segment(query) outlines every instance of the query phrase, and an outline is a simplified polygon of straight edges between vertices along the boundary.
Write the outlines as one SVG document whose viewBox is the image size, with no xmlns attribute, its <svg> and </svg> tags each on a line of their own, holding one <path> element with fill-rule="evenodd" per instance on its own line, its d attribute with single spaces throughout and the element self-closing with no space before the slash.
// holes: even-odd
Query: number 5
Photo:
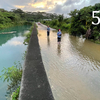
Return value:
<svg viewBox="0 0 100 100">
<path fill-rule="evenodd" d="M 96 16 L 94 16 L 94 13 L 100 13 L 100 11 L 93 11 L 92 16 L 93 18 L 97 18 L 98 20 L 98 22 L 96 23 L 92 22 L 93 25 L 98 25 L 100 22 L 100 18 Z"/>
</svg>

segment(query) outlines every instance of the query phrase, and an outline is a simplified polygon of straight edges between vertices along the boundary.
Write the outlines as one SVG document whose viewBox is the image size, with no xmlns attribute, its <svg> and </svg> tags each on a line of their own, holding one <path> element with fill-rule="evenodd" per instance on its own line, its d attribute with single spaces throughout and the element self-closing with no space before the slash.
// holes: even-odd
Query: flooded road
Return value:
<svg viewBox="0 0 100 100">
<path fill-rule="evenodd" d="M 89 41 L 82 38 L 75 37 L 70 35 L 66 33 L 62 35 L 61 45 L 58 45 L 57 40 L 57 32 L 55 32 L 51 29 L 50 35 L 48 39 L 47 36 L 46 27 L 43 25 L 39 25 L 38 28 L 38 33 L 39 43 L 41 50 L 42 58 L 43 62 L 48 78 L 55 100 L 100 100 L 100 45 L 94 43 Z"/>
</svg>

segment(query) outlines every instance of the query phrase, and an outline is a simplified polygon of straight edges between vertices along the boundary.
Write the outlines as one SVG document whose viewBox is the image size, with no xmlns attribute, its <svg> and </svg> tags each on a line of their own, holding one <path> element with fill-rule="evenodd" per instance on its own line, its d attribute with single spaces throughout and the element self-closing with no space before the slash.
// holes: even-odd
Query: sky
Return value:
<svg viewBox="0 0 100 100">
<path fill-rule="evenodd" d="M 96 3 L 100 3 L 100 0 L 0 0 L 0 8 L 2 8 L 9 11 L 12 9 L 15 9 L 19 8 L 23 10 L 23 11 L 34 12 L 38 11 L 42 12 L 53 13 L 62 14 L 66 16 L 69 12 L 75 10 L 73 9 L 78 9 L 78 10 L 86 6 L 95 5 Z"/>
</svg>

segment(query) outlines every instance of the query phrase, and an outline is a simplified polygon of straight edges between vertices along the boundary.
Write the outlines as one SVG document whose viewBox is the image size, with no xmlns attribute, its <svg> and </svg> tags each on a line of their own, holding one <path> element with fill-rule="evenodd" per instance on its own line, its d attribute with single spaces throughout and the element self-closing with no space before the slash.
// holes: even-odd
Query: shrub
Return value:
<svg viewBox="0 0 100 100">
<path fill-rule="evenodd" d="M 27 45 L 29 42 L 31 36 L 32 30 L 34 26 L 35 23 L 32 23 L 32 25 L 30 29 L 29 30 L 30 32 L 25 34 L 24 36 L 26 37 L 26 38 L 23 43 L 23 44 Z"/>
<path fill-rule="evenodd" d="M 9 82 L 10 81 L 9 85 L 8 86 L 8 90 L 12 90 L 13 91 L 17 86 L 18 88 L 19 83 L 20 85 L 22 74 L 22 67 L 20 61 L 19 64 L 16 64 L 15 62 L 14 66 L 7 68 L 3 67 L 5 68 L 1 71 L 4 73 L 0 76 L 1 80 L 2 78 L 4 82 L 5 81 Z"/>
<path fill-rule="evenodd" d="M 18 100 L 19 95 L 20 91 L 20 87 L 18 88 L 17 89 L 14 93 L 13 91 L 12 97 L 12 100 Z"/>
<path fill-rule="evenodd" d="M 69 24 L 64 23 L 62 26 L 63 29 L 65 29 L 69 30 L 71 26 L 70 22 Z"/>
</svg>

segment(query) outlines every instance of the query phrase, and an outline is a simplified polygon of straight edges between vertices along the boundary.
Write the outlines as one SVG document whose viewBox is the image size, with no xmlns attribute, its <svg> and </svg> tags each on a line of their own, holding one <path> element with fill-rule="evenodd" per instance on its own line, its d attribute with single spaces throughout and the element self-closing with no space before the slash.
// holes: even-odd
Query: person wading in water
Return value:
<svg viewBox="0 0 100 100">
<path fill-rule="evenodd" d="M 91 30 L 89 26 L 88 29 L 88 31 L 87 29 L 85 36 L 87 40 L 91 34 Z"/>
<path fill-rule="evenodd" d="M 49 36 L 50 32 L 50 27 L 48 25 L 47 30 L 47 36 Z"/>
<path fill-rule="evenodd" d="M 57 33 L 57 37 L 58 43 L 59 45 L 61 41 L 61 33 L 62 35 L 60 28 Z"/>
</svg>

